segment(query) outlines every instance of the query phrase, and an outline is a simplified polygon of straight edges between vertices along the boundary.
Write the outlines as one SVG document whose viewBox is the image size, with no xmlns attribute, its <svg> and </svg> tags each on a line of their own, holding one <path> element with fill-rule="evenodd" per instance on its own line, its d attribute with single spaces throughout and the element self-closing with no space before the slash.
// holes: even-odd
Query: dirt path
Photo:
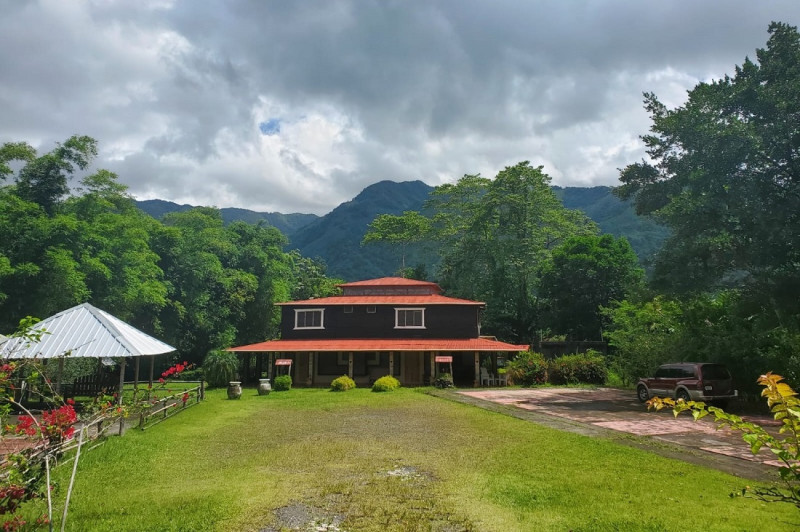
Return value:
<svg viewBox="0 0 800 532">
<path fill-rule="evenodd" d="M 589 389 L 581 388 L 541 388 L 537 389 L 488 389 L 457 391 L 435 391 L 435 395 L 555 428 L 588 436 L 605 438 L 627 445 L 638 447 L 665 456 L 717 469 L 743 478 L 761 480 L 774 480 L 778 478 L 777 465 L 771 452 L 764 450 L 754 456 L 741 438 L 741 434 L 727 429 L 717 430 L 713 421 L 707 418 L 694 422 L 688 414 L 675 418 L 671 412 L 648 412 L 645 406 L 638 402 L 633 392 L 608 388 Z M 753 416 L 753 420 L 763 426 L 775 426 L 775 421 L 768 417 Z"/>
</svg>

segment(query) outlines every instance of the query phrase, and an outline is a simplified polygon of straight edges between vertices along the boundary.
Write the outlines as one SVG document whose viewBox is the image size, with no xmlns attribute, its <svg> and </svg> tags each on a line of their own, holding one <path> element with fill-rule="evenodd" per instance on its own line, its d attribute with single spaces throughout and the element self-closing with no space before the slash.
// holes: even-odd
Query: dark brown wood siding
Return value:
<svg viewBox="0 0 800 532">
<path fill-rule="evenodd" d="M 282 307 L 281 339 L 331 339 L 354 338 L 380 338 L 384 339 L 407 338 L 450 338 L 457 339 L 478 337 L 479 305 L 433 305 L 428 307 L 408 305 L 375 305 L 375 313 L 367 313 L 367 305 L 353 305 L 351 313 L 346 313 L 344 306 L 324 306 L 324 329 L 295 329 L 295 309 L 305 310 L 313 307 L 286 305 Z M 395 329 L 395 308 L 425 308 L 424 318 L 425 328 Z"/>
</svg>

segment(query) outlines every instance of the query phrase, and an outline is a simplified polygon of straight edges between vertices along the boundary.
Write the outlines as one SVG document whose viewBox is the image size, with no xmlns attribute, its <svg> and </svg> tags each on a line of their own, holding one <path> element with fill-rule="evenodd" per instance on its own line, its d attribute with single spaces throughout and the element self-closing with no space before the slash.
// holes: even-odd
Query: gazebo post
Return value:
<svg viewBox="0 0 800 532">
<path fill-rule="evenodd" d="M 149 384 L 149 388 L 152 388 L 153 384 L 154 367 L 155 359 L 155 355 L 150 356 L 149 378 L 148 383 Z"/>
<path fill-rule="evenodd" d="M 118 390 L 118 404 L 121 405 L 122 401 L 124 382 L 126 362 L 126 357 L 121 357 L 120 366 L 120 378 Z"/>
<path fill-rule="evenodd" d="M 134 380 L 134 397 L 137 397 L 138 392 L 138 388 L 140 369 L 140 357 L 135 357 Z"/>
<path fill-rule="evenodd" d="M 58 361 L 58 365 L 56 385 L 56 390 L 57 394 L 61 395 L 62 391 L 62 379 L 64 368 L 65 360 L 63 357 L 59 357 Z"/>
</svg>

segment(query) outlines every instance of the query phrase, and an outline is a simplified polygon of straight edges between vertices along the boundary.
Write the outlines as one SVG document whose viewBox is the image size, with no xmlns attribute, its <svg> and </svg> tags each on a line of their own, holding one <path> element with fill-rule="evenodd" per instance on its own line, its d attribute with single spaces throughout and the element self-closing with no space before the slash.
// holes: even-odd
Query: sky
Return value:
<svg viewBox="0 0 800 532">
<path fill-rule="evenodd" d="M 435 187 L 471 173 L 493 178 L 503 168 L 524 160 L 543 167 L 556 186 L 617 185 L 619 169 L 646 156 L 639 136 L 647 133 L 651 121 L 642 106 L 642 93 L 653 92 L 669 107 L 680 106 L 696 83 L 721 78 L 766 45 L 771 20 L 800 25 L 800 3 L 796 0 L 606 0 L 602 1 L 434 0 L 205 1 L 195 0 L 0 0 L 0 143 L 25 141 L 44 154 L 74 134 L 91 136 L 99 141 L 99 154 L 91 169 L 111 169 L 137 199 L 162 199 L 183 203 L 276 212 L 324 214 L 375 182 L 421 180 Z"/>
</svg>

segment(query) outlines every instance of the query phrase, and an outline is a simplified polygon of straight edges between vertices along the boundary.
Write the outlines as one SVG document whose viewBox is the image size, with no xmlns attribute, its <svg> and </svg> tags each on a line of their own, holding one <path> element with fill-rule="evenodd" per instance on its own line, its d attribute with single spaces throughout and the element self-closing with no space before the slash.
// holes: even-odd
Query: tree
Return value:
<svg viewBox="0 0 800 532">
<path fill-rule="evenodd" d="M 566 210 L 550 188 L 550 178 L 538 167 L 533 167 L 526 161 L 504 169 L 492 181 L 476 176 L 465 176 L 456 184 L 437 187 L 426 207 L 432 210 L 433 233 L 438 241 L 442 258 L 439 273 L 440 284 L 453 296 L 487 302 L 487 309 L 483 317 L 484 332 L 499 336 L 510 341 L 531 342 L 541 326 L 538 292 L 540 275 L 554 248 L 569 236 L 596 233 L 597 227 L 581 212 Z"/>
<path fill-rule="evenodd" d="M 540 295 L 543 299 L 546 310 L 545 324 L 555 333 L 568 335 L 576 340 L 602 339 L 601 307 L 607 307 L 611 302 L 624 299 L 633 289 L 642 284 L 644 277 L 636 255 L 627 240 L 609 235 L 571 236 L 553 251 L 551 260 L 544 269 L 541 281 Z"/>
<path fill-rule="evenodd" d="M 24 158 L 27 162 L 17 175 L 17 194 L 22 198 L 40 205 L 47 213 L 52 215 L 61 199 L 69 193 L 68 178 L 76 169 L 85 170 L 97 154 L 97 141 L 89 136 L 71 136 L 64 144 L 58 144 L 54 150 L 42 156 L 34 157 L 30 147 L 23 144 L 4 145 L 4 151 L 13 153 L 16 158 Z M 0 172 L 5 170 L 0 166 Z"/>
<path fill-rule="evenodd" d="M 375 218 L 369 225 L 366 233 L 362 240 L 362 245 L 378 242 L 386 243 L 395 246 L 399 246 L 401 257 L 402 270 L 406 269 L 406 252 L 408 246 L 426 239 L 431 229 L 431 223 L 430 219 L 416 211 L 405 211 L 401 216 L 382 214 Z"/>
<path fill-rule="evenodd" d="M 634 198 L 638 213 L 653 215 L 668 225 L 673 232 L 656 260 L 654 275 L 655 286 L 678 294 L 713 290 L 730 286 L 744 286 L 761 294 L 761 298 L 778 312 L 796 314 L 800 291 L 800 124 L 800 36 L 795 27 L 780 23 L 771 23 L 767 48 L 757 50 L 757 63 L 747 59 L 735 69 L 735 76 L 700 84 L 690 91 L 685 105 L 669 110 L 652 93 L 645 94 L 645 106 L 652 118 L 651 134 L 642 137 L 651 160 L 629 165 L 621 173 L 622 186 L 616 192 L 623 198 Z M 785 325 L 786 316 L 778 318 Z"/>
</svg>

